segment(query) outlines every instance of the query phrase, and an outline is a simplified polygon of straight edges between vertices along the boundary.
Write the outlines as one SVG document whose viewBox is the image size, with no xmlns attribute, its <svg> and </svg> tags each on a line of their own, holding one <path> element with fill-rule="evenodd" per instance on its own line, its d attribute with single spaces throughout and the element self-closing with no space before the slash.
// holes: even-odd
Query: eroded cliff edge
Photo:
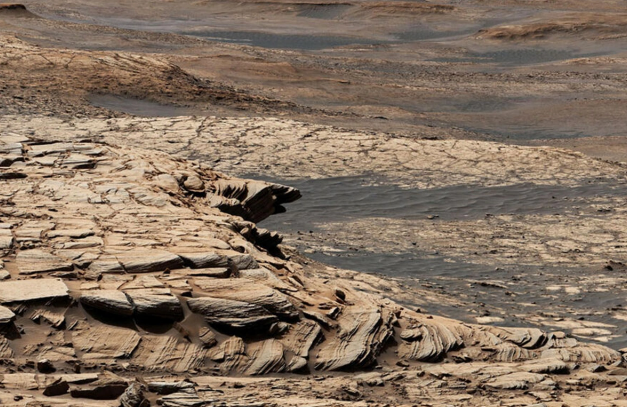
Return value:
<svg viewBox="0 0 627 407">
<path fill-rule="evenodd" d="M 54 142 L 38 140 L 21 134 L 2 132 L 0 136 L 0 224 L 2 328 L 2 405 L 121 405 L 145 405 L 150 401 L 167 406 L 198 405 L 338 405 L 347 400 L 397 405 L 428 401 L 434 404 L 455 402 L 479 405 L 510 397 L 520 405 L 543 399 L 583 404 L 592 388 L 601 399 L 616 400 L 622 398 L 623 359 L 620 353 L 600 345 L 581 343 L 561 332 L 543 332 L 537 329 L 484 327 L 412 311 L 384 297 L 384 293 L 357 280 L 354 274 L 328 268 L 322 272 L 306 262 L 280 254 L 279 236 L 253 224 L 280 209 L 281 204 L 299 198 L 298 191 L 285 186 L 227 177 L 200 164 L 152 151 L 92 142 Z"/>
</svg>

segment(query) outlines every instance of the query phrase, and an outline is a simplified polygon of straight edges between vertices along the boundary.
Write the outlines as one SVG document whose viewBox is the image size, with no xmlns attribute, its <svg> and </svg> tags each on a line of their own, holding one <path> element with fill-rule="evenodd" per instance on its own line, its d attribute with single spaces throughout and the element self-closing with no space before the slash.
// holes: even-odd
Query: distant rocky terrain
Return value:
<svg viewBox="0 0 627 407">
<path fill-rule="evenodd" d="M 33 0 L 26 4 L 0 4 L 0 406 L 232 407 L 317 406 L 627 406 L 626 276 L 624 107 L 626 11 L 620 0 L 603 2 L 591 13 L 589 3 L 577 0 L 433 2 L 347 1 L 163 1 Z M 371 274 L 341 266 L 358 257 Z"/>
</svg>

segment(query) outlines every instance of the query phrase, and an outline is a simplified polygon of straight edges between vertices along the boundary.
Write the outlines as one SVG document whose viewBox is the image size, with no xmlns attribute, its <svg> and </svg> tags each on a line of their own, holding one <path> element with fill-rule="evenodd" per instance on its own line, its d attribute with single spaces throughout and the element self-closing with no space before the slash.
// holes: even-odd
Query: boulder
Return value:
<svg viewBox="0 0 627 407">
<path fill-rule="evenodd" d="M 14 238 L 10 230 L 0 230 L 0 250 L 4 250 L 11 249 L 14 243 Z"/>
<path fill-rule="evenodd" d="M 538 383 L 545 379 L 545 375 L 525 372 L 517 372 L 498 377 L 487 382 L 486 386 L 494 389 L 511 390 L 524 390 L 528 389 L 530 384 Z"/>
<path fill-rule="evenodd" d="M 99 400 L 114 400 L 121 396 L 129 386 L 127 381 L 123 378 L 109 372 L 105 372 L 100 376 L 98 380 L 89 384 L 72 386 L 70 389 L 70 395 L 74 398 L 83 398 Z"/>
<path fill-rule="evenodd" d="M 148 370 L 176 372 L 180 373 L 198 369 L 202 366 L 206 355 L 206 349 L 194 343 L 189 342 L 170 335 L 144 335 L 141 340 L 141 344 L 132 356 L 133 363 L 140 366 L 144 366 Z"/>
<path fill-rule="evenodd" d="M 201 342 L 205 348 L 210 348 L 214 346 L 218 343 L 217 340 L 216 335 L 209 329 L 205 327 L 201 327 L 199 331 L 199 338 Z"/>
<path fill-rule="evenodd" d="M 132 382 L 126 389 L 122 395 L 120 399 L 121 407 L 146 407 L 150 406 L 150 402 L 145 398 L 143 393 L 144 387 L 143 385 L 137 382 Z"/>
<path fill-rule="evenodd" d="M 381 313 L 378 309 L 364 309 L 366 310 L 347 312 L 340 321 L 340 330 L 334 339 L 328 343 L 318 355 L 315 368 L 323 370 L 336 370 L 368 366 L 373 362 L 383 344 L 380 341 L 382 330 L 389 331 L 390 327 L 384 325 Z M 388 334 L 384 332 L 383 338 Z"/>
<path fill-rule="evenodd" d="M 214 194 L 209 199 L 210 204 L 227 213 L 239 216 L 249 221 L 257 223 L 275 213 L 279 213 L 285 211 L 281 204 L 292 202 L 301 197 L 300 191 L 294 188 L 277 184 L 272 184 L 261 181 L 252 181 L 233 179 L 220 179 L 213 182 L 208 190 Z"/>
<path fill-rule="evenodd" d="M 194 384 L 188 381 L 172 382 L 163 382 L 158 381 L 154 382 L 148 382 L 148 388 L 150 392 L 162 395 L 166 395 L 170 394 L 175 393 L 189 389 L 194 389 Z"/>
<path fill-rule="evenodd" d="M 51 373 L 55 371 L 56 371 L 56 369 L 52 363 L 52 362 L 47 359 L 42 359 L 37 361 L 36 366 L 37 370 L 41 373 Z"/>
<path fill-rule="evenodd" d="M 116 290 L 94 290 L 81 293 L 80 301 L 83 305 L 114 315 L 129 316 L 133 314 L 134 309 L 124 292 Z"/>
<path fill-rule="evenodd" d="M 61 378 L 59 378 L 52 383 L 46 386 L 43 392 L 43 396 L 52 397 L 62 395 L 68 392 L 70 387 L 67 381 Z"/>
<path fill-rule="evenodd" d="M 182 307 L 178 298 L 170 293 L 166 294 L 159 293 L 159 291 L 147 289 L 148 290 L 129 290 L 125 292 L 131 300 L 135 310 L 135 315 L 142 317 L 148 317 L 172 320 L 181 320 L 184 316 Z"/>
<path fill-rule="evenodd" d="M 274 339 L 269 339 L 249 347 L 248 352 L 250 355 L 251 362 L 245 372 L 246 374 L 253 375 L 261 375 L 271 373 L 278 373 L 284 371 L 286 367 L 284 356 L 284 347 L 280 342 Z"/>
</svg>

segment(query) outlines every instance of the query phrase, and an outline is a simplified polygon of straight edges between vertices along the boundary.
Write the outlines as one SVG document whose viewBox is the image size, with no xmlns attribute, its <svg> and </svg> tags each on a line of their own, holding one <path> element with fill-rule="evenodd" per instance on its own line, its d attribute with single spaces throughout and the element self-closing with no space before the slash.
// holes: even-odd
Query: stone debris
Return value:
<svg viewBox="0 0 627 407">
<path fill-rule="evenodd" d="M 150 406 L 150 402 L 144 396 L 144 392 L 145 386 L 137 382 L 132 382 L 126 389 L 120 399 L 121 407 L 145 407 Z"/>
<path fill-rule="evenodd" d="M 494 392 L 525 390 L 557 391 L 569 380 L 584 380 L 586 375 L 620 386 L 601 369 L 586 370 L 586 366 L 622 367 L 623 355 L 599 344 L 586 344 L 559 332 L 549 333 L 533 328 L 505 328 L 475 325 L 412 311 L 385 298 L 385 292 L 367 284 L 355 272 L 351 278 L 337 277 L 332 282 L 309 263 L 288 257 L 255 242 L 268 234 L 251 223 L 275 213 L 281 204 L 299 198 L 297 190 L 266 183 L 228 178 L 200 164 L 179 160 L 162 153 L 84 142 L 37 144 L 26 138 L 19 145 L 19 169 L 26 177 L 1 180 L 3 195 L 10 197 L 12 205 L 0 208 L 0 226 L 15 240 L 1 258 L 11 279 L 0 282 L 1 323 L 0 358 L 6 361 L 1 375 L 0 403 L 6 404 L 18 390 L 27 392 L 28 402 L 38 403 L 42 396 L 62 399 L 65 392 L 87 407 L 90 400 L 115 400 L 116 405 L 145 407 L 149 398 L 164 406 L 225 405 L 280 405 L 279 397 L 292 398 L 292 405 L 306 405 L 323 393 L 328 406 L 344 400 L 385 399 L 394 387 L 413 400 L 441 398 L 451 404 L 472 399 L 474 404 L 486 403 Z M 276 396 L 265 393 L 263 401 L 251 396 L 268 384 L 264 375 L 295 371 L 303 376 L 276 380 Z M 380 371 L 352 378 L 342 372 L 379 367 Z M 338 371 L 331 376 L 318 376 L 323 371 Z M 40 369 L 45 362 L 55 369 Z M 562 401 L 572 396 L 561 392 Z M 227 376 L 238 375 L 236 383 Z"/>
</svg>

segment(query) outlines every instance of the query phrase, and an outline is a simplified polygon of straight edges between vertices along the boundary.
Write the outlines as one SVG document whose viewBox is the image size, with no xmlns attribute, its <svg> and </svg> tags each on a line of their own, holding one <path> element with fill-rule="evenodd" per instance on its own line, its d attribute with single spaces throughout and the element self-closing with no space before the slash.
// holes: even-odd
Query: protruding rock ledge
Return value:
<svg viewBox="0 0 627 407">
<path fill-rule="evenodd" d="M 32 280 L 22 280 L 16 281 L 0 282 L 0 303 L 25 302 L 36 300 L 67 297 L 69 293 L 67 285 L 60 279 L 34 279 Z"/>
</svg>

